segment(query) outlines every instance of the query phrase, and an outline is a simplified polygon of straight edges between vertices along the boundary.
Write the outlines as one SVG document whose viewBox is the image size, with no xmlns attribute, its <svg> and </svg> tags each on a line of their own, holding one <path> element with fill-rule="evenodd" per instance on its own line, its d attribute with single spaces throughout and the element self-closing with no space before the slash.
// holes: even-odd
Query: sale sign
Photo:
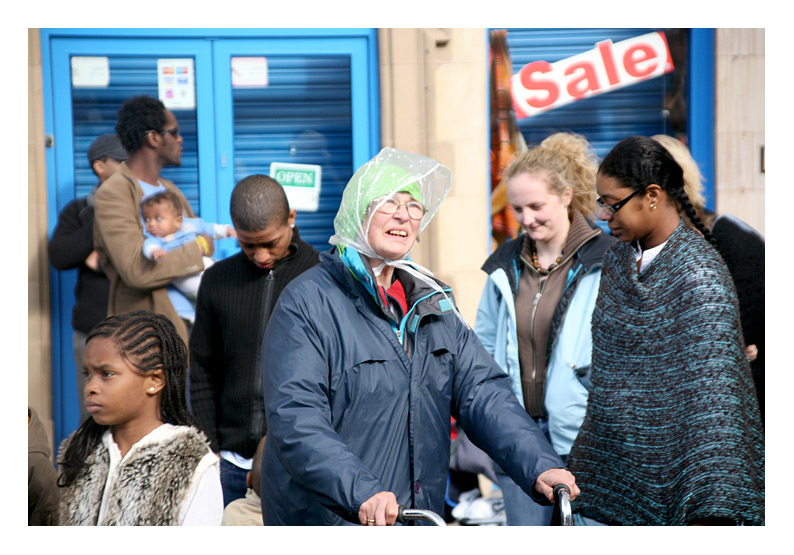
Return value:
<svg viewBox="0 0 794 555">
<path fill-rule="evenodd" d="M 544 61 L 535 61 L 526 65 L 511 78 L 511 94 L 517 118 L 527 118 L 542 112 L 565 105 L 578 100 L 607 92 L 669 73 L 674 69 L 665 34 L 659 31 L 614 43 L 610 40 L 600 41 L 592 50 L 552 63 Z"/>
</svg>

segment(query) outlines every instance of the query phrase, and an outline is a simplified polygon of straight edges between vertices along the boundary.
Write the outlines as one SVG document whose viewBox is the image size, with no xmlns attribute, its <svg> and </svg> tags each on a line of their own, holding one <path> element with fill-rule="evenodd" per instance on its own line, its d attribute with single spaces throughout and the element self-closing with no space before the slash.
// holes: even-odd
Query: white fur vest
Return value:
<svg viewBox="0 0 794 555">
<path fill-rule="evenodd" d="M 209 452 L 209 446 L 205 436 L 193 427 L 178 427 L 168 440 L 156 442 L 139 447 L 116 468 L 116 477 L 112 484 L 108 499 L 106 516 L 101 524 L 97 522 L 109 468 L 109 455 L 105 445 L 101 442 L 87 459 L 88 465 L 71 485 L 63 488 L 61 493 L 60 520 L 61 525 L 178 525 L 179 510 L 190 488 L 195 471 L 203 457 Z M 65 452 L 70 437 L 62 444 L 61 453 Z"/>
</svg>

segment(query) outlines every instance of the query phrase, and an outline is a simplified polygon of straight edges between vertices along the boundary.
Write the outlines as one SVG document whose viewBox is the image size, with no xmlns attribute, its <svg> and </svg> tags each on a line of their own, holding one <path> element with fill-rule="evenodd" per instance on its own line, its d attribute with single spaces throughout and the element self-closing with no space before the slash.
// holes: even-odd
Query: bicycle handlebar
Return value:
<svg viewBox="0 0 794 555">
<path fill-rule="evenodd" d="M 424 520 L 432 522 L 436 526 L 445 526 L 447 525 L 443 518 L 433 511 L 407 508 L 400 504 L 397 521 L 404 524 L 408 520 Z"/>
<path fill-rule="evenodd" d="M 570 494 L 570 489 L 564 484 L 557 484 L 553 489 L 553 493 L 555 501 L 551 524 L 554 526 L 573 526 L 573 518 L 571 509 Z"/>
</svg>

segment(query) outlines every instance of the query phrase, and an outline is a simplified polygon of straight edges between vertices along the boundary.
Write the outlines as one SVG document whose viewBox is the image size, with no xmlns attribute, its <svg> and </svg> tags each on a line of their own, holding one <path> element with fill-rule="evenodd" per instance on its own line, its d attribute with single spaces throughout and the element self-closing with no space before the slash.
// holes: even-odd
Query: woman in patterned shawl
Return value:
<svg viewBox="0 0 794 555">
<path fill-rule="evenodd" d="M 619 240 L 605 255 L 599 294 L 593 316 L 592 386 L 586 416 L 568 461 L 582 492 L 573 509 L 581 516 L 579 521 L 621 525 L 764 524 L 764 433 L 744 346 L 734 285 L 710 233 L 697 216 L 684 190 L 682 170 L 666 149 L 648 137 L 630 137 L 620 142 L 603 160 L 596 181 L 602 218 Z M 678 212 L 682 209 L 698 231 L 684 224 Z"/>
</svg>

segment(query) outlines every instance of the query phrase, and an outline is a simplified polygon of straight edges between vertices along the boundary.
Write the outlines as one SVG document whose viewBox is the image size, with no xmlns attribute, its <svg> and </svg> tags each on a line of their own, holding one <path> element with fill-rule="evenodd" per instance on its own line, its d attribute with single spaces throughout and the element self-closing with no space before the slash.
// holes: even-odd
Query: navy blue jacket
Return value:
<svg viewBox="0 0 794 555">
<path fill-rule="evenodd" d="M 564 465 L 512 393 L 508 379 L 471 330 L 454 312 L 448 287 L 447 297 L 403 270 L 395 270 L 406 291 L 409 310 L 399 323 L 389 318 L 372 294 L 372 276 L 368 266 L 362 264 L 355 276 L 337 253 L 321 253 L 321 263 L 293 280 L 282 293 L 272 315 L 263 342 L 263 360 L 269 361 L 264 386 L 268 433 L 261 471 L 264 525 L 312 525 L 358 523 L 359 505 L 380 491 L 393 491 L 399 504 L 443 513 L 450 453 L 450 415 L 457 420 L 474 443 L 491 456 L 526 491 L 538 499 L 533 487 L 538 474 Z"/>
</svg>

